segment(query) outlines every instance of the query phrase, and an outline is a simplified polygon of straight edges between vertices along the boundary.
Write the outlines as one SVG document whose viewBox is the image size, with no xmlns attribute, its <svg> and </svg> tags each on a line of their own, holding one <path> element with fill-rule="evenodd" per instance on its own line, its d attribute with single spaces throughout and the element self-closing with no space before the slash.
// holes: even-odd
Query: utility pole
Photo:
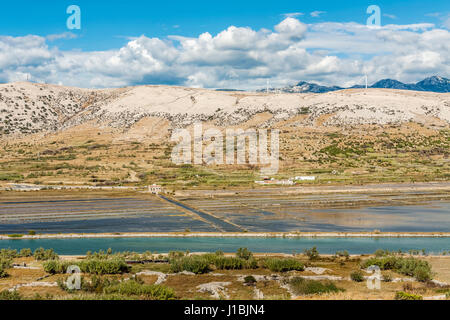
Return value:
<svg viewBox="0 0 450 320">
<path fill-rule="evenodd" d="M 366 73 L 365 78 L 365 88 L 368 89 L 368 78 Z"/>
</svg>

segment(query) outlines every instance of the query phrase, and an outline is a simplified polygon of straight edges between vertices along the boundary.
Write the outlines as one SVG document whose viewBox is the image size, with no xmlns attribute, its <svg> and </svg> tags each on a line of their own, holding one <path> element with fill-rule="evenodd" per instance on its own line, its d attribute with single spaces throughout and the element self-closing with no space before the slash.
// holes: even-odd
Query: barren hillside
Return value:
<svg viewBox="0 0 450 320">
<path fill-rule="evenodd" d="M 158 182 L 174 189 L 197 187 L 223 188 L 246 186 L 254 186 L 254 181 L 260 179 L 260 167 L 252 165 L 224 165 L 176 166 L 170 159 L 174 144 L 170 142 L 171 130 L 179 126 L 191 129 L 194 122 L 203 121 L 204 127 L 229 128 L 275 128 L 280 130 L 280 169 L 277 177 L 281 179 L 304 174 L 317 176 L 316 184 L 346 184 L 376 182 L 445 181 L 450 180 L 450 93 L 436 93 L 381 89 L 352 89 L 320 94 L 309 94 L 230 92 L 163 86 L 147 86 L 100 90 L 90 90 L 29 83 L 0 84 L 0 184 L 5 185 L 16 182 L 51 185 L 72 184 L 107 185 L 145 185 Z"/>
<path fill-rule="evenodd" d="M 319 124 L 326 126 L 339 126 L 369 124 L 397 124 L 410 121 L 421 123 L 430 122 L 444 126 L 450 122 L 450 94 L 442 94 L 385 89 L 357 89 L 345 90 L 323 94 L 277 94 L 226 92 L 178 87 L 156 86 L 143 86 L 119 89 L 97 90 L 90 90 L 22 82 L 0 85 L 0 131 L 6 134 L 23 133 L 31 133 L 47 130 L 54 131 L 82 124 L 90 120 L 116 128 L 129 128 L 144 117 L 158 117 L 171 121 L 173 126 L 186 126 L 197 120 L 210 121 L 218 125 L 234 125 L 247 121 L 256 114 L 266 112 L 274 116 L 258 125 L 266 126 L 304 114 L 309 115 L 302 121 L 295 124 L 299 126 L 318 125 L 317 120 L 324 115 L 331 115 Z"/>
</svg>

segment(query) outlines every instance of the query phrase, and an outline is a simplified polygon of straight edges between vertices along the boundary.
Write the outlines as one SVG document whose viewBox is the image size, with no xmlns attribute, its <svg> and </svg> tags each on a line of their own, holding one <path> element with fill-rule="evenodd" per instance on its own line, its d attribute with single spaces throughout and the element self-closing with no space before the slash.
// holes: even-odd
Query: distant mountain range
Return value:
<svg viewBox="0 0 450 320">
<path fill-rule="evenodd" d="M 450 79 L 445 78 L 438 76 L 432 76 L 414 84 L 406 84 L 396 80 L 390 79 L 383 79 L 370 86 L 370 88 L 381 88 L 405 90 L 425 91 L 443 93 L 450 92 Z M 308 92 L 313 93 L 323 93 L 340 90 L 349 89 L 337 86 L 322 86 L 317 84 L 301 81 L 295 85 L 282 88 L 270 88 L 269 91 L 272 92 L 297 93 L 304 93 Z M 366 88 L 362 85 L 356 85 L 350 88 Z M 260 92 L 266 91 L 266 89 L 261 89 Z"/>
</svg>

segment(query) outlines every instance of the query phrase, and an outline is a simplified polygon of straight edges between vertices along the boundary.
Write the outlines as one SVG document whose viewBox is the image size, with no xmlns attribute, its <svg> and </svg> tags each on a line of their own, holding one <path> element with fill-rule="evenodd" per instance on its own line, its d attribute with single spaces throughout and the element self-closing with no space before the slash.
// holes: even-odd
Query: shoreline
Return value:
<svg viewBox="0 0 450 320">
<path fill-rule="evenodd" d="M 298 238 L 450 238 L 450 232 L 413 232 L 409 233 L 383 232 L 378 233 L 370 232 L 302 232 L 272 233 L 268 232 L 254 233 L 242 233 L 232 232 L 228 233 L 216 232 L 192 232 L 188 233 L 178 232 L 167 232 L 163 233 L 110 233 L 88 234 L 53 234 L 31 235 L 16 236 L 0 235 L 0 241 L 5 240 L 30 240 L 53 239 L 57 240 L 72 239 L 94 239 L 117 238 L 289 238 L 293 239 Z"/>
</svg>

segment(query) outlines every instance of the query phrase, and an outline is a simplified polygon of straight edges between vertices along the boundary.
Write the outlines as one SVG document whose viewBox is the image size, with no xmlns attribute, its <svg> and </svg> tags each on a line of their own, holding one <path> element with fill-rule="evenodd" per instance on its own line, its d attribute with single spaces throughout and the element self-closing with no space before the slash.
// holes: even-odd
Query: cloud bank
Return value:
<svg viewBox="0 0 450 320">
<path fill-rule="evenodd" d="M 254 30 L 248 27 L 231 26 L 216 35 L 204 33 L 194 38 L 174 36 L 163 39 L 144 36 L 130 40 L 123 48 L 107 51 L 63 51 L 51 46 L 52 40 L 61 38 L 70 39 L 74 37 L 70 34 L 42 37 L 33 35 L 21 37 L 0 36 L 0 82 L 22 81 L 29 78 L 35 81 L 62 84 L 71 86 L 103 88 L 145 84 L 164 84 L 211 88 L 255 89 L 265 87 L 268 78 L 271 86 L 282 86 L 295 83 L 301 80 L 313 81 L 326 85 L 335 84 L 347 86 L 363 82 L 363 75 L 367 74 L 371 82 L 386 78 L 394 78 L 406 82 L 413 82 L 435 73 L 448 78 L 450 74 L 450 34 L 449 29 L 436 27 L 432 24 L 391 25 L 375 28 L 355 23 L 344 23 L 326 22 L 306 25 L 294 17 L 288 17 L 271 29 Z"/>
</svg>

